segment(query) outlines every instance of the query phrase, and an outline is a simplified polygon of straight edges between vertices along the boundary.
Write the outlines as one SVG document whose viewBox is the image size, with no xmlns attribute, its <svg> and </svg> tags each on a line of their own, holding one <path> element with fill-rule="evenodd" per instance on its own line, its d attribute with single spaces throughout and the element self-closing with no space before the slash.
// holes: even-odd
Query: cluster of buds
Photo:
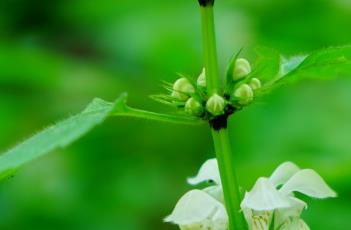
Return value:
<svg viewBox="0 0 351 230">
<path fill-rule="evenodd" d="M 256 92 L 262 88 L 261 82 L 258 78 L 252 77 L 252 69 L 250 64 L 245 58 L 234 58 L 231 62 L 227 71 L 227 75 L 225 87 L 217 93 L 209 95 L 207 91 L 206 76 L 206 72 L 205 67 L 196 79 L 186 76 L 182 76 L 173 83 L 165 86 L 170 91 L 170 95 L 163 95 L 156 97 L 157 100 L 168 104 L 175 105 L 179 108 L 182 108 L 188 115 L 199 117 L 206 120 L 212 120 L 220 116 L 228 116 L 237 110 L 239 110 L 248 105 L 253 101 Z"/>
<path fill-rule="evenodd" d="M 234 87 L 233 96 L 232 94 L 233 99 L 237 101 L 239 105 L 243 106 L 248 104 L 253 101 L 254 97 L 254 91 L 259 90 L 261 87 L 261 81 L 257 78 L 247 78 L 251 72 L 251 66 L 249 62 L 245 59 L 241 58 L 237 59 L 236 59 L 232 77 L 234 82 L 237 83 Z"/>
</svg>

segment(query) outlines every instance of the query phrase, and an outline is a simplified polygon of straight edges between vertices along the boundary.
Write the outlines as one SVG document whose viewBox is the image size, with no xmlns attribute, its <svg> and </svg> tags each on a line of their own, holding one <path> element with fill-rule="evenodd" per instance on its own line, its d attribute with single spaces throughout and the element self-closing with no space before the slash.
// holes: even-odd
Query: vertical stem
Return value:
<svg viewBox="0 0 351 230">
<path fill-rule="evenodd" d="M 205 6 L 201 6 L 202 28 L 203 48 L 204 52 L 204 56 L 206 75 L 206 82 L 209 96 L 213 94 L 218 93 L 220 83 L 218 67 L 217 54 L 216 47 L 215 28 L 214 24 L 213 5 L 207 5 Z"/>
<path fill-rule="evenodd" d="M 217 130 L 212 129 L 212 134 L 220 172 L 224 196 L 225 204 L 229 219 L 229 230 L 245 230 L 246 226 L 243 219 L 243 216 L 240 212 L 240 203 L 241 199 L 239 191 L 239 187 L 235 171 L 235 158 L 230 145 L 228 133 L 228 129 L 224 127 Z M 217 55 L 213 8 L 214 0 L 199 0 L 201 10 L 202 28 L 204 58 L 206 74 L 207 91 L 209 96 L 220 92 L 220 82 Z"/>
<path fill-rule="evenodd" d="M 221 178 L 224 196 L 225 203 L 229 218 L 229 230 L 245 230 L 245 225 L 243 216 L 240 212 L 240 208 L 241 198 L 239 190 L 239 186 L 235 170 L 235 157 L 232 151 L 229 139 L 228 130 L 223 128 L 217 131 L 212 129 L 212 134 L 216 152 Z"/>
</svg>

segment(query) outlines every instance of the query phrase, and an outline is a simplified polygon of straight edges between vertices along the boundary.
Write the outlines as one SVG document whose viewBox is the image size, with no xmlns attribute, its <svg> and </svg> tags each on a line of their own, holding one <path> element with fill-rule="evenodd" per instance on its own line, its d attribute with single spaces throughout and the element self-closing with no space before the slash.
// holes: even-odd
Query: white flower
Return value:
<svg viewBox="0 0 351 230">
<path fill-rule="evenodd" d="M 249 230 L 309 230 L 308 226 L 300 217 L 301 213 L 307 206 L 307 204 L 294 196 L 294 192 L 299 192 L 311 197 L 320 199 L 337 196 L 336 194 L 313 169 L 300 169 L 294 164 L 290 162 L 285 162 L 276 169 L 269 178 L 262 177 L 258 179 L 251 191 L 246 193 L 241 205 L 241 207 L 248 224 Z M 213 182 L 213 185 L 201 190 L 192 190 L 186 193 L 178 202 L 172 213 L 164 221 L 171 222 L 180 226 L 181 230 L 228 230 L 228 218 L 224 203 L 223 194 L 218 166 L 216 159 L 210 159 L 203 164 L 196 176 L 188 179 L 188 183 L 194 185 L 208 181 Z"/>
<path fill-rule="evenodd" d="M 181 197 L 173 211 L 169 216 L 165 218 L 165 222 L 171 222 L 180 226 L 180 230 L 227 230 L 228 224 L 228 218 L 225 207 L 223 203 L 223 195 L 219 173 L 218 167 L 216 159 L 210 159 L 203 164 L 196 177 L 188 178 L 188 183 L 194 185 L 204 182 L 208 182 L 209 181 L 215 184 L 202 190 L 191 190 Z"/>
<path fill-rule="evenodd" d="M 294 196 L 294 192 L 298 192 L 314 198 L 322 199 L 336 196 L 336 194 L 314 170 L 308 169 L 301 170 L 294 164 L 290 162 L 287 162 L 280 165 L 273 173 L 270 178 L 259 178 L 251 191 L 246 193 L 241 205 L 245 217 L 248 223 L 250 230 L 269 230 L 273 216 L 274 218 L 274 229 L 285 230 L 291 229 L 298 230 L 305 230 L 309 228 L 302 219 L 300 219 L 301 212 L 307 207 L 306 203 Z"/>
</svg>

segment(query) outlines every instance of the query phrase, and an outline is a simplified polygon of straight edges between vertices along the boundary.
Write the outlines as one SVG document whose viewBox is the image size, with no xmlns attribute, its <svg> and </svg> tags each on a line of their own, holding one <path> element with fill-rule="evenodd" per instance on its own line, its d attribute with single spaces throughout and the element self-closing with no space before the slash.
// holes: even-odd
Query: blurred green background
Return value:
<svg viewBox="0 0 351 230">
<path fill-rule="evenodd" d="M 161 92 L 161 80 L 174 81 L 178 71 L 196 76 L 202 68 L 201 34 L 198 7 L 195 0 L 162 1 L 120 0 L 0 0 L 0 153 L 49 124 L 79 111 L 95 96 L 112 101 L 122 92 L 129 91 L 129 104 L 141 108 L 159 111 L 173 111 L 148 99 L 148 95 Z M 0 230 L 54 230 L 58 229 L 77 230 L 102 230 L 123 229 L 127 230 L 176 229 L 176 227 L 162 222 L 162 218 L 170 213 L 179 197 L 191 188 L 185 182 L 186 177 L 194 175 L 203 161 L 214 156 L 209 127 L 188 127 L 127 118 L 112 118 L 66 150 L 57 151 L 26 166 L 12 178 L 0 183 Z M 339 198 L 325 201 L 309 200 L 309 208 L 303 217 L 313 230 L 349 230 L 349 219 L 351 215 L 351 79 L 329 81 L 308 81 L 278 90 L 258 103 L 235 115 L 229 122 L 232 127 L 231 138 L 236 152 L 240 158 L 238 173 L 243 189 L 249 190 L 258 176 L 268 176 L 277 165 L 290 159 L 303 167 L 309 167 L 318 171 L 339 194 Z M 288 55 L 330 46 L 351 43 L 351 0 L 217 0 L 216 17 L 220 63 L 223 70 L 230 54 L 242 47 L 251 47 L 258 44 L 273 47 Z"/>
</svg>

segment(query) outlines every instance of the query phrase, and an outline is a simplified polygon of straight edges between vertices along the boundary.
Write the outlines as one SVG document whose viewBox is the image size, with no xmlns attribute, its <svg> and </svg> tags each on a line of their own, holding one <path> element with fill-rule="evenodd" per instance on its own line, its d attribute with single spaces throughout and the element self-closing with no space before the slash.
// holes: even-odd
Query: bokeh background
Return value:
<svg viewBox="0 0 351 230">
<path fill-rule="evenodd" d="M 122 0 L 0 0 L 0 153 L 49 124 L 80 111 L 94 96 L 112 101 L 122 92 L 129 91 L 129 104 L 141 108 L 159 111 L 173 111 L 149 100 L 148 95 L 160 93 L 161 80 L 172 81 L 176 79 L 176 72 L 182 72 L 197 76 L 202 68 L 201 32 L 198 7 L 195 0 L 162 1 Z M 11 179 L 0 182 L 0 230 L 104 230 L 121 229 L 125 230 L 178 229 L 162 222 L 162 218 L 170 213 L 179 197 L 191 188 L 185 182 L 186 177 L 194 175 L 203 161 L 214 156 L 209 127 L 188 127 L 127 118 L 112 118 L 67 149 L 57 151 L 27 165 Z M 339 194 L 339 198 L 323 201 L 307 199 L 310 207 L 303 217 L 313 230 L 347 230 L 351 214 L 351 78 L 328 81 L 306 81 L 279 90 L 231 118 L 231 139 L 239 159 L 238 173 L 243 189 L 249 190 L 258 176 L 268 176 L 277 165 L 286 160 L 294 161 L 302 167 L 309 167 L 318 171 Z M 329 46 L 351 43 L 351 0 L 217 0 L 216 17 L 220 63 L 223 70 L 230 55 L 242 47 L 249 48 L 259 44 L 274 47 L 287 56 Z"/>
</svg>

